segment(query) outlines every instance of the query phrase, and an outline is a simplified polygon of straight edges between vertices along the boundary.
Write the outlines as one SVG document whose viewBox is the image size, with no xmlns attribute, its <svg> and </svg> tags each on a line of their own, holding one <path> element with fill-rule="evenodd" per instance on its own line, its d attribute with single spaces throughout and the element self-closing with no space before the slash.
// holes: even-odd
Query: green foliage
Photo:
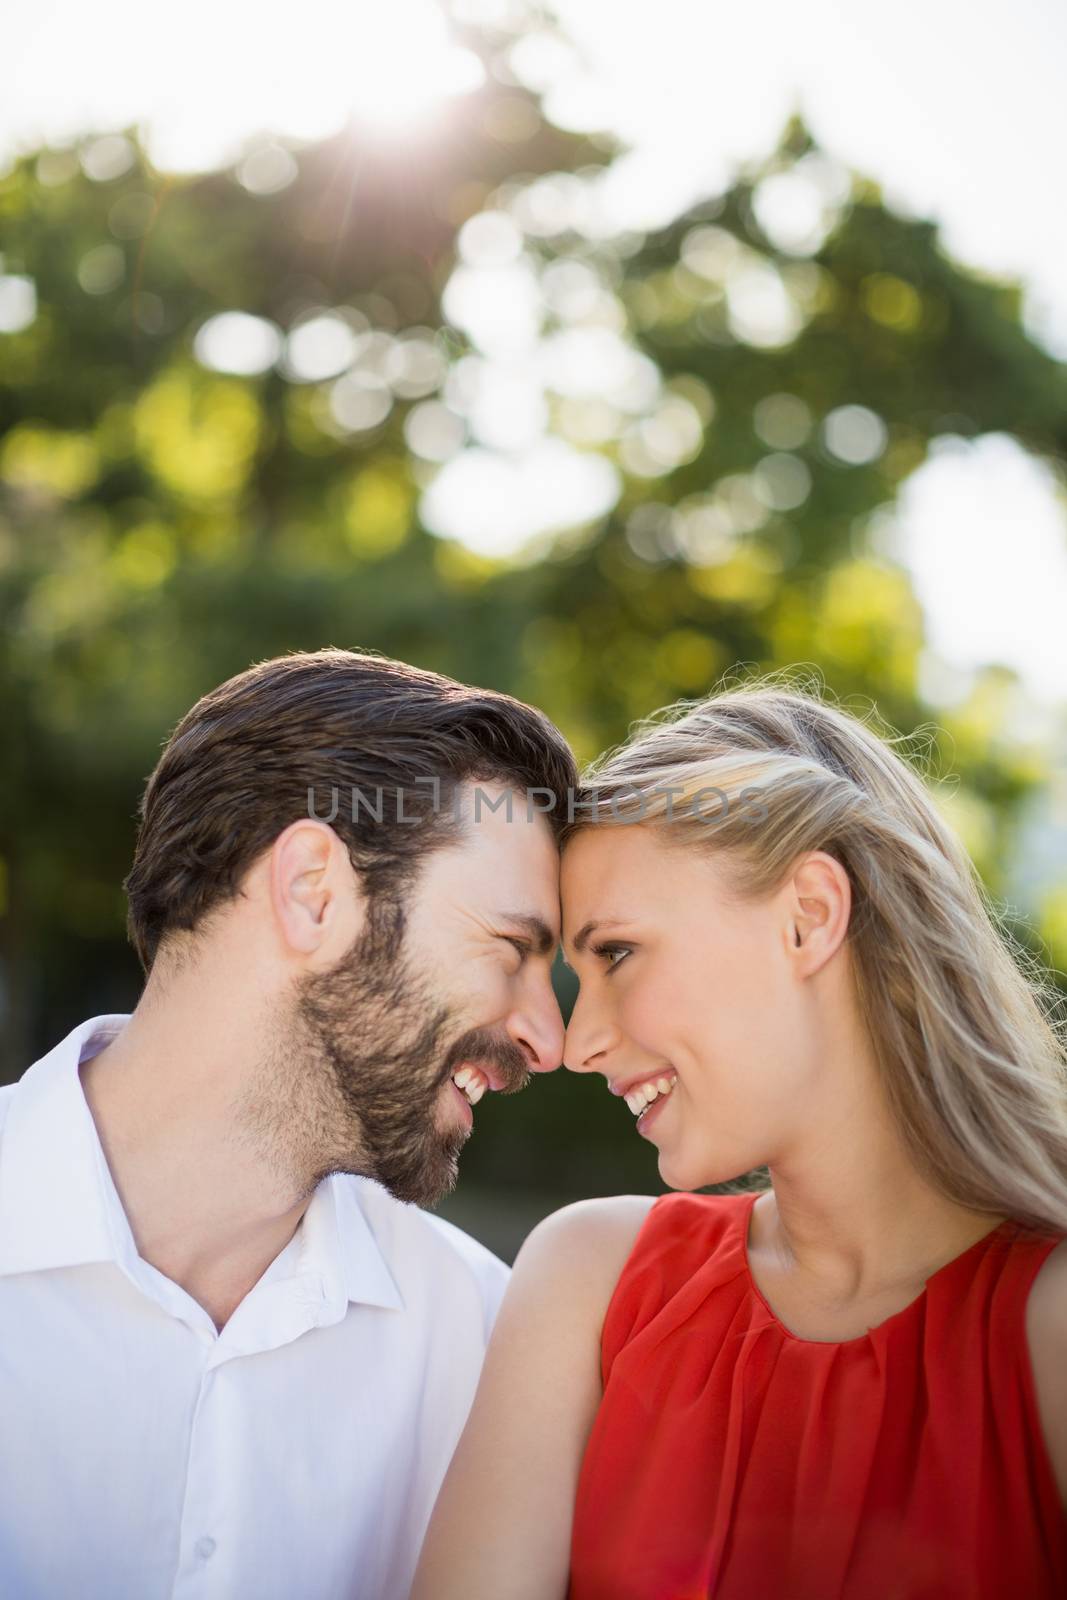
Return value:
<svg viewBox="0 0 1067 1600">
<path fill-rule="evenodd" d="M 945 257 L 931 226 L 895 217 L 869 185 L 840 178 L 816 246 L 787 249 L 766 231 L 766 184 L 821 158 L 795 125 L 773 161 L 651 237 L 597 242 L 572 228 L 526 240 L 536 270 L 576 264 L 597 287 L 591 321 L 620 330 L 662 375 L 645 409 L 627 408 L 618 395 L 550 395 L 557 434 L 616 462 L 622 488 L 614 511 L 520 561 L 489 560 L 431 536 L 420 522 L 419 497 L 433 470 L 409 450 L 404 420 L 471 347 L 440 310 L 460 224 L 486 203 L 507 210 L 539 174 L 579 172 L 588 183 L 604 153 L 545 124 L 530 97 L 496 86 L 417 167 L 343 139 L 296 154 L 297 177 L 275 193 L 252 193 L 229 172 L 180 181 L 155 174 L 140 149 L 116 179 L 92 181 L 69 152 L 24 157 L 0 183 L 1 271 L 33 281 L 37 315 L 0 339 L 0 696 L 7 760 L 0 800 L 0 951 L 8 997 L 4 1061 L 11 1076 L 83 1015 L 133 1005 L 140 977 L 123 937 L 122 879 L 130 865 L 137 794 L 170 727 L 200 693 L 258 658 L 326 643 L 374 648 L 536 700 L 589 758 L 657 704 L 705 692 L 734 667 L 816 663 L 834 693 L 858 708 L 871 701 L 905 734 L 932 723 L 917 686 L 924 621 L 904 570 L 879 551 L 878 521 L 937 436 L 1005 430 L 1040 454 L 1063 455 L 1067 374 L 1022 333 L 1015 291 L 972 275 Z M 479 1112 L 492 1133 L 470 1147 L 468 1172 L 555 1189 L 655 1184 L 645 1151 L 562 1073 L 522 1100 Z M 992 672 L 930 734 L 930 769 L 955 775 L 943 801 L 995 892 L 1020 801 L 1046 774 L 1044 756 L 1007 740 L 1002 673 Z M 373 424 L 346 425 L 329 377 L 305 377 L 276 364 L 249 376 L 209 370 L 198 357 L 197 334 L 209 319 L 234 310 L 264 319 L 282 334 L 317 314 L 340 319 L 366 357 L 362 391 L 382 412 Z M 1050 899 L 1046 931 L 1062 949 L 1062 906 Z M 575 324 L 547 305 L 547 334 Z M 835 453 L 824 420 L 833 413 L 844 432 Z"/>
</svg>

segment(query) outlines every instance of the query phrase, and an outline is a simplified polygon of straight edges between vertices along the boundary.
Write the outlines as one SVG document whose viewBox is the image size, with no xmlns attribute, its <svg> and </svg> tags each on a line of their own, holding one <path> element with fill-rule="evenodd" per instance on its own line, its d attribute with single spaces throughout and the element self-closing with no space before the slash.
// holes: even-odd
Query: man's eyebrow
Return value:
<svg viewBox="0 0 1067 1600">
<path fill-rule="evenodd" d="M 554 951 L 558 943 L 558 937 L 545 920 L 538 915 L 529 913 L 507 912 L 501 915 L 501 921 L 510 925 L 521 927 L 527 935 L 536 954 L 543 956 Z"/>
</svg>

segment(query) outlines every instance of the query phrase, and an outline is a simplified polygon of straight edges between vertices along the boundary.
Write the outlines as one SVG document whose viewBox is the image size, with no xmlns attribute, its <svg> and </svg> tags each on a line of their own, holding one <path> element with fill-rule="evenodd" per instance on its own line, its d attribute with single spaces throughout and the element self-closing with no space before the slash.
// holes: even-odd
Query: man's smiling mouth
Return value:
<svg viewBox="0 0 1067 1600">
<path fill-rule="evenodd" d="M 451 1075 L 451 1082 L 465 1095 L 471 1106 L 475 1106 L 487 1089 L 492 1087 L 486 1075 L 477 1068 L 465 1065 Z"/>
</svg>

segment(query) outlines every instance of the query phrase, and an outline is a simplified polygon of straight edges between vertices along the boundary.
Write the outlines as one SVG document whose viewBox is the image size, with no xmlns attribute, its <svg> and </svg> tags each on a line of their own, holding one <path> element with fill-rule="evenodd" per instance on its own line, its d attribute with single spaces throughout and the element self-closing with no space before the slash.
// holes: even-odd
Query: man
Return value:
<svg viewBox="0 0 1067 1600">
<path fill-rule="evenodd" d="M 176 728 L 146 786 L 128 895 L 129 931 L 147 978 L 133 1015 L 90 1018 L 0 1097 L 0 1591 L 12 1600 L 150 1600 L 171 1595 L 236 1600 L 399 1600 L 406 1595 L 435 1494 L 466 1417 L 508 1269 L 462 1231 L 418 1208 L 448 1192 L 482 1092 L 513 1092 L 562 1060 L 562 1022 L 549 977 L 559 927 L 557 830 L 575 774 L 570 750 L 545 717 L 517 701 L 370 655 L 328 649 L 265 661 L 204 696 Z"/>
</svg>

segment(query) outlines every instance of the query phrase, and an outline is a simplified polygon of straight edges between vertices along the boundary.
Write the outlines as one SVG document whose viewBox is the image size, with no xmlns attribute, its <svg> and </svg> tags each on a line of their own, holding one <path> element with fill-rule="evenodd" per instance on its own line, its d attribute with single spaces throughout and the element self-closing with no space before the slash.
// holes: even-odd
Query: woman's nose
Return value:
<svg viewBox="0 0 1067 1600">
<path fill-rule="evenodd" d="M 602 1020 L 598 1021 L 579 994 L 565 1033 L 563 1055 L 563 1064 L 569 1071 L 580 1072 L 604 1071 L 603 1062 L 612 1042 L 611 1030 Z"/>
</svg>

